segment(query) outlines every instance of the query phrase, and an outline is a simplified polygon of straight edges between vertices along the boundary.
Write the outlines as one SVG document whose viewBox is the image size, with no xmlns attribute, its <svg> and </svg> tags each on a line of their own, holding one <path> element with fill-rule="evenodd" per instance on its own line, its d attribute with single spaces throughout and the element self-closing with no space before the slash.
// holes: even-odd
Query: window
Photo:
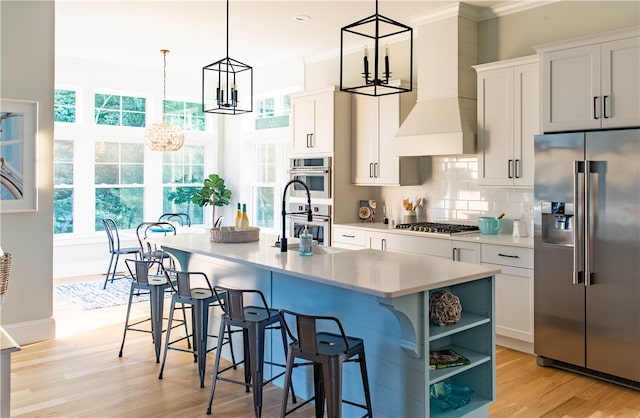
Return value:
<svg viewBox="0 0 640 418">
<path fill-rule="evenodd" d="M 203 208 L 191 202 L 191 195 L 201 188 L 205 176 L 204 171 L 205 147 L 201 145 L 195 146 L 190 146 L 186 145 L 176 152 L 163 152 L 163 159 L 162 175 L 163 181 L 163 213 L 173 213 L 184 212 L 189 214 L 191 218 L 192 224 L 204 224 Z"/>
<path fill-rule="evenodd" d="M 76 122 L 76 92 L 72 90 L 64 90 L 56 89 L 54 92 L 54 122 L 63 122 L 72 123 Z"/>
<path fill-rule="evenodd" d="M 145 122 L 146 100 L 145 98 L 105 94 L 95 94 L 94 99 L 94 119 L 96 124 L 101 125 L 105 125 L 135 127 L 145 127 Z"/>
<path fill-rule="evenodd" d="M 74 141 L 70 140 L 54 140 L 54 233 L 69 233 L 73 232 L 73 221 L 74 203 L 73 199 L 74 169 L 73 163 L 74 151 Z"/>
<path fill-rule="evenodd" d="M 126 143 L 102 141 L 97 141 L 95 147 L 95 208 L 96 212 L 95 219 L 95 231 L 103 230 L 102 218 L 106 217 L 113 218 L 121 229 L 133 229 L 143 220 L 144 174 L 144 145 L 139 143 Z"/>
<path fill-rule="evenodd" d="M 168 101 L 164 101 L 165 118 L 167 123 L 170 123 L 180 127 L 185 130 L 198 131 L 206 131 L 205 116 L 200 103 L 195 103 L 179 101 Z"/>
<path fill-rule="evenodd" d="M 261 129 L 269 129 L 289 126 L 289 117 L 291 109 L 289 94 L 281 96 L 271 97 L 257 100 L 256 105 L 257 110 L 256 115 L 255 126 L 256 130 Z"/>
<path fill-rule="evenodd" d="M 275 221 L 276 185 L 278 162 L 277 154 L 279 148 L 277 143 L 259 143 L 255 145 L 255 158 L 256 170 L 255 181 L 253 187 L 253 194 L 255 215 L 254 217 L 256 226 L 263 228 L 272 229 L 276 227 Z"/>
</svg>

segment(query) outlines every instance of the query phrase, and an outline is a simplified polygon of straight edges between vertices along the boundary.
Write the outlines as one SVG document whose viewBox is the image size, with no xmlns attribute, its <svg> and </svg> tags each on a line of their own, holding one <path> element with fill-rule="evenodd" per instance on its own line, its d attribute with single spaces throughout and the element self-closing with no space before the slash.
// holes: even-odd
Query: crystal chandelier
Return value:
<svg viewBox="0 0 640 418">
<path fill-rule="evenodd" d="M 166 122 L 165 108 L 166 96 L 166 55 L 170 50 L 162 49 L 164 67 L 163 68 L 163 91 L 162 114 L 162 122 L 153 124 L 146 129 L 144 137 L 146 144 L 150 150 L 159 151 L 173 151 L 178 150 L 183 146 L 184 140 L 184 132 L 180 127 Z"/>
<path fill-rule="evenodd" d="M 226 38 L 226 57 L 204 67 L 202 71 L 202 109 L 204 113 L 209 113 L 233 115 L 252 112 L 253 102 L 253 68 L 248 65 L 229 57 L 229 0 L 226 1 L 226 21 L 227 25 Z"/>
<path fill-rule="evenodd" d="M 375 14 L 343 27 L 341 31 L 340 60 L 340 90 L 370 96 L 378 96 L 408 92 L 412 91 L 413 29 L 408 26 L 381 15 L 378 12 L 378 0 L 375 1 Z M 396 47 L 393 57 L 395 59 L 394 64 L 397 70 L 395 77 L 400 80 L 405 80 L 408 85 L 389 82 L 392 74 L 391 67 L 390 44 L 398 45 L 407 38 L 409 41 L 408 51 L 404 51 L 404 48 Z M 353 54 L 345 55 L 345 46 L 351 44 L 363 45 L 364 55 Z M 355 68 L 362 68 L 362 73 L 351 71 Z M 373 56 L 370 55 L 369 48 L 373 44 Z"/>
</svg>

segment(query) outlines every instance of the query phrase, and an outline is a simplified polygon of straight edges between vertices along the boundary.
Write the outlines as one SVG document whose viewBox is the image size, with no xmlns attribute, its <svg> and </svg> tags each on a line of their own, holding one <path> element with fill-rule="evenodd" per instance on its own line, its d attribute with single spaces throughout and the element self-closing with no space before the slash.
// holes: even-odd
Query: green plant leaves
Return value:
<svg viewBox="0 0 640 418">
<path fill-rule="evenodd" d="M 204 186 L 193 194 L 192 202 L 201 206 L 214 205 L 220 207 L 230 204 L 232 194 L 231 190 L 227 189 L 224 183 L 224 179 L 217 174 L 210 174 L 209 177 L 204 180 Z"/>
</svg>

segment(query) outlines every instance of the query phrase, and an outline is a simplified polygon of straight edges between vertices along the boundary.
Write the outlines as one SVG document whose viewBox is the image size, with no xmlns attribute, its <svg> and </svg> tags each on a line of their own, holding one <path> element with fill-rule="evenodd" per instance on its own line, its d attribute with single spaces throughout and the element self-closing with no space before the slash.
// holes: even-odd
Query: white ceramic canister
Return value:
<svg viewBox="0 0 640 418">
<path fill-rule="evenodd" d="M 512 236 L 515 237 L 527 237 L 528 235 L 527 227 L 527 223 L 516 218 L 513 222 L 513 227 Z"/>
</svg>

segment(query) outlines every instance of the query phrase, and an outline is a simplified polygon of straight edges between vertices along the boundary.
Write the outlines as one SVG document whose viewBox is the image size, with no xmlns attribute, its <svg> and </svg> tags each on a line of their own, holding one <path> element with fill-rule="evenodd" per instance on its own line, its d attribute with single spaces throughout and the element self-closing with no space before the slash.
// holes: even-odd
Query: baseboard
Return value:
<svg viewBox="0 0 640 418">
<path fill-rule="evenodd" d="M 34 321 L 27 321 L 10 324 L 3 324 L 3 327 L 19 345 L 24 345 L 48 340 L 55 339 L 55 332 L 56 328 L 55 319 L 53 317 Z"/>
<path fill-rule="evenodd" d="M 533 343 L 523 341 L 499 335 L 496 335 L 496 344 L 507 348 L 523 352 L 530 354 L 534 354 L 533 347 L 534 349 Z"/>
</svg>

